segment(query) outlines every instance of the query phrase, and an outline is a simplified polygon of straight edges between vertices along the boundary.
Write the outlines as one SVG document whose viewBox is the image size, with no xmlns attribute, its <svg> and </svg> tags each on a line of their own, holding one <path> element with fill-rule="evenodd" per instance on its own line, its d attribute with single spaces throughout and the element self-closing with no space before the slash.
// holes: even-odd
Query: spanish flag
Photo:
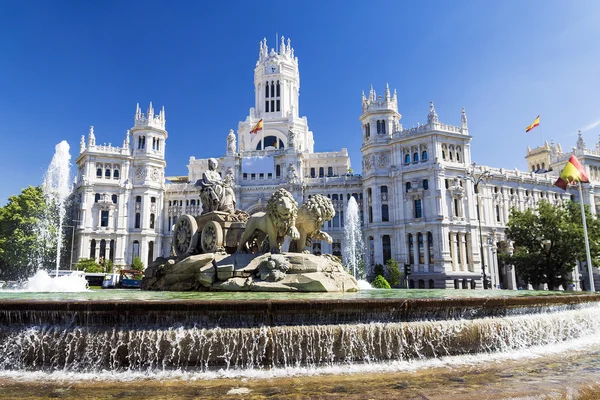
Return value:
<svg viewBox="0 0 600 400">
<path fill-rule="evenodd" d="M 262 130 L 263 128 L 263 121 L 262 119 L 258 121 L 258 122 L 253 128 L 250 132 L 251 134 L 255 134 Z"/>
<path fill-rule="evenodd" d="M 578 161 L 574 154 L 572 155 L 564 168 L 561 173 L 559 179 L 555 182 L 555 186 L 562 188 L 564 190 L 566 190 L 569 183 L 574 183 L 579 182 L 588 183 L 589 179 L 582 164 Z"/>
<path fill-rule="evenodd" d="M 539 126 L 540 122 L 540 117 L 539 114 L 531 125 L 527 126 L 526 131 L 526 133 L 530 131 L 534 128 L 538 126 Z"/>
</svg>

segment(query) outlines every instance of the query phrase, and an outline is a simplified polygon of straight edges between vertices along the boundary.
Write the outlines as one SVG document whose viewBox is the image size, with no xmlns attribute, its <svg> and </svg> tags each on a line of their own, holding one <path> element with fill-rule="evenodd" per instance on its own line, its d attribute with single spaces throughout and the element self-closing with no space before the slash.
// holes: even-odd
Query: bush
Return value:
<svg viewBox="0 0 600 400">
<path fill-rule="evenodd" d="M 391 289 L 390 285 L 385 278 L 381 275 L 377 275 L 377 276 L 370 285 L 374 288 L 381 289 Z"/>
<path fill-rule="evenodd" d="M 135 270 L 142 271 L 144 270 L 144 265 L 140 258 L 138 257 L 134 257 L 134 258 L 130 267 L 130 268 Z"/>
<path fill-rule="evenodd" d="M 102 264 L 104 268 L 104 272 L 107 273 L 113 273 L 114 268 L 114 264 L 111 259 L 106 259 Z"/>
<path fill-rule="evenodd" d="M 90 273 L 99 273 L 104 272 L 104 267 L 98 263 L 97 263 L 95 259 L 91 258 L 83 258 L 79 260 L 75 266 L 75 270 L 82 271 Z"/>
<path fill-rule="evenodd" d="M 386 273 L 387 279 L 389 283 L 392 287 L 399 286 L 401 283 L 402 277 L 402 273 L 399 267 L 398 262 L 391 258 L 386 263 Z"/>
</svg>

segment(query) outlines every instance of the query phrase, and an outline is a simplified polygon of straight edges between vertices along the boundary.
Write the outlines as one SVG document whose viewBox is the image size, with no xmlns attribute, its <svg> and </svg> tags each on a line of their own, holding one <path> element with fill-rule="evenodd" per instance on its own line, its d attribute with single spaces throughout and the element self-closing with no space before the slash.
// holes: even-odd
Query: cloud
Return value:
<svg viewBox="0 0 600 400">
<path fill-rule="evenodd" d="M 600 119 L 599 119 L 594 122 L 587 125 L 581 129 L 582 133 L 593 129 L 599 126 L 600 126 Z"/>
</svg>

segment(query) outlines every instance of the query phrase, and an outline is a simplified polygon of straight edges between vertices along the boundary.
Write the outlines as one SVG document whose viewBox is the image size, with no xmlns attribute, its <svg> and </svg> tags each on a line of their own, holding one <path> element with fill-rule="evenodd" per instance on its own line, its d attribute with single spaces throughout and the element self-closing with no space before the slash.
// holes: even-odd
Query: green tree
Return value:
<svg viewBox="0 0 600 400">
<path fill-rule="evenodd" d="M 130 268 L 135 270 L 142 271 L 144 270 L 144 265 L 140 258 L 138 257 L 134 257 L 134 258 L 130 267 Z"/>
<path fill-rule="evenodd" d="M 392 258 L 387 261 L 385 267 L 387 280 L 391 287 L 395 287 L 401 285 L 402 276 L 402 272 L 401 272 L 397 261 Z"/>
<path fill-rule="evenodd" d="M 56 248 L 45 243 L 40 231 L 40 223 L 46 212 L 47 208 L 41 188 L 29 186 L 18 195 L 10 196 L 7 204 L 0 208 L 0 277 L 8 280 L 23 279 L 34 274 L 39 267 L 51 267 L 54 263 Z"/>
<path fill-rule="evenodd" d="M 373 281 L 371 284 L 373 288 L 384 289 L 391 289 L 390 285 L 385 278 L 381 275 L 377 275 L 377 276 Z"/>
<path fill-rule="evenodd" d="M 385 269 L 383 265 L 381 264 L 375 264 L 373 270 L 373 275 L 376 277 L 380 275 L 383 276 L 385 276 Z"/>
<path fill-rule="evenodd" d="M 92 258 L 83 258 L 79 260 L 75 266 L 76 271 L 77 270 L 82 271 L 90 273 L 99 273 L 104 272 L 104 266 L 96 262 L 96 260 Z"/>
<path fill-rule="evenodd" d="M 554 206 L 546 202 L 540 202 L 535 211 L 530 209 L 523 211 L 511 210 L 509 221 L 507 225 L 506 234 L 509 239 L 514 241 L 515 250 L 512 256 L 506 257 L 507 261 L 515 265 L 517 273 L 526 281 L 534 285 L 546 283 L 550 289 L 555 289 L 562 285 L 566 288 L 569 282 L 568 274 L 574 269 L 576 259 L 585 260 L 585 251 L 583 233 L 579 209 L 580 205 L 569 202 L 559 206 Z M 598 232 L 593 232 L 594 249 L 593 258 L 597 258 L 598 252 Z M 598 220 L 589 214 L 588 224 L 598 231 Z"/>
</svg>

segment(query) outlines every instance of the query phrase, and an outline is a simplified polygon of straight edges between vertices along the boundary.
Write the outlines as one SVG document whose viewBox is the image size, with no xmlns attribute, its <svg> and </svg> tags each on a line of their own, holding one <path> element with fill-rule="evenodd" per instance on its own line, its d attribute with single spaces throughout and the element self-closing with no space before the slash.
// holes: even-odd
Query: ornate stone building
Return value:
<svg viewBox="0 0 600 400">
<path fill-rule="evenodd" d="M 497 252 L 513 250 L 504 233 L 510 208 L 524 209 L 534 207 L 542 200 L 557 203 L 578 196 L 577 192 L 565 192 L 552 185 L 571 153 L 564 154 L 560 146 L 553 143 L 527 152 L 527 171 L 482 166 L 472 163 L 470 134 L 465 110 L 455 116 L 461 123 L 455 126 L 441 122 L 431 102 L 426 123 L 408 129 L 402 127 L 396 92 L 386 87 L 382 97 L 371 87 L 368 96 L 362 95 L 362 176 L 352 174 L 347 149 L 334 152 L 314 152 L 314 139 L 306 118 L 299 114 L 299 77 L 298 60 L 290 43 L 282 38 L 278 51 L 268 48 L 265 40 L 261 42 L 254 72 L 255 103 L 237 129 L 224 135 L 224 154 L 218 158 L 218 173 L 234 185 L 238 208 L 250 213 L 265 209 L 267 198 L 279 187 L 286 187 L 300 204 L 316 193 L 330 197 L 336 209 L 336 217 L 323 227 L 333 237 L 333 244 L 313 243 L 313 252 L 330 252 L 341 255 L 345 205 L 353 195 L 363 212 L 366 264 L 384 263 L 389 257 L 412 266 L 409 285 L 418 288 L 481 288 L 484 270 L 493 287 L 516 288 L 516 277 L 511 267 L 499 264 Z M 160 255 L 169 255 L 172 226 L 181 214 L 200 214 L 202 205 L 195 183 L 208 168 L 208 159 L 190 157 L 187 176 L 164 178 L 165 122 L 164 108 L 156 117 L 151 104 L 146 116 L 137 108 L 133 126 L 121 148 L 96 144 L 92 128 L 86 144 L 82 137 L 76 193 L 79 226 L 76 231 L 76 257 L 112 258 L 117 265 L 129 264 L 134 256 L 140 256 L 145 264 Z M 594 181 L 584 192 L 584 202 L 597 212 L 600 196 L 596 188 L 600 179 L 600 142 L 594 151 L 587 149 L 580 136 L 574 151 Z M 482 174 L 485 178 L 477 186 L 477 192 L 474 184 Z M 253 133 L 261 120 L 263 129 Z"/>
</svg>

